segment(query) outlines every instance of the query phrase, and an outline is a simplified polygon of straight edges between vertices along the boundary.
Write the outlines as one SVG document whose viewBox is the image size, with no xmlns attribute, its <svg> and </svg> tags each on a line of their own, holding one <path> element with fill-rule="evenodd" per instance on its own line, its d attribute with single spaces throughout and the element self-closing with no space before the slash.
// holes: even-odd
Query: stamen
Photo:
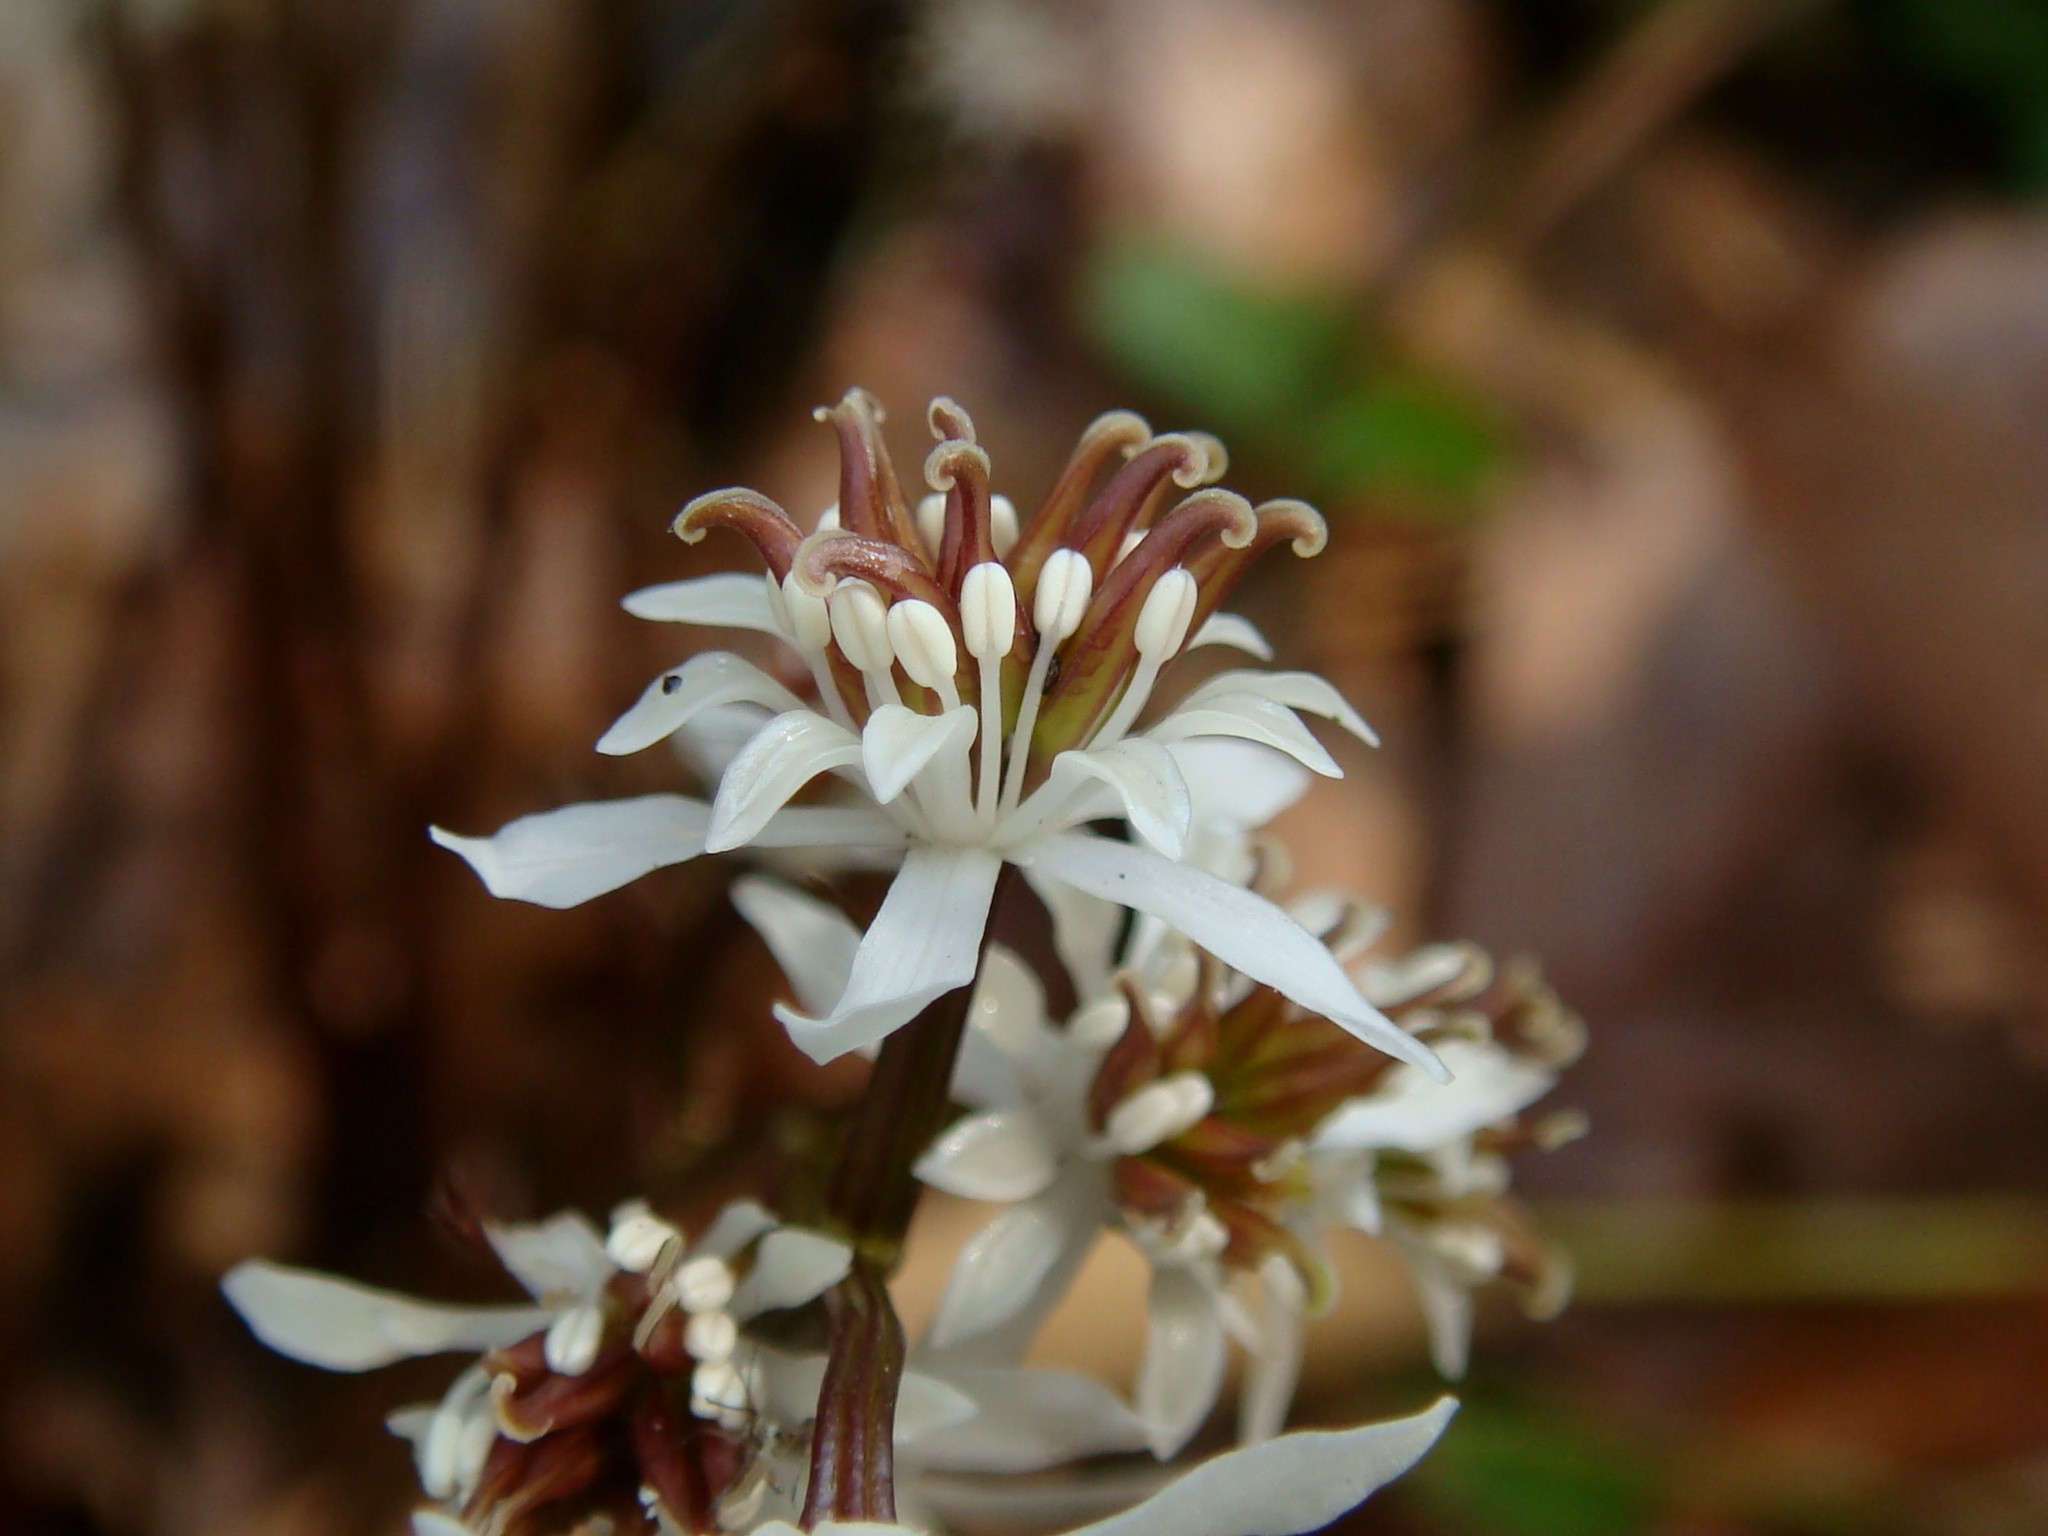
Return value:
<svg viewBox="0 0 2048 1536">
<path fill-rule="evenodd" d="M 1106 1140 L 1119 1152 L 1128 1156 L 1140 1155 L 1192 1128 L 1209 1114 L 1215 1103 L 1214 1087 L 1206 1076 L 1196 1071 L 1186 1071 L 1155 1081 L 1123 1100 L 1109 1114 L 1105 1128 Z"/>
<path fill-rule="evenodd" d="M 736 1280 L 731 1266 L 719 1257 L 706 1255 L 690 1259 L 679 1268 L 672 1283 L 677 1302 L 685 1311 L 694 1314 L 722 1309 L 729 1303 L 736 1287 Z"/>
<path fill-rule="evenodd" d="M 1069 524 L 1088 499 L 1102 473 L 1120 457 L 1128 457 L 1151 440 L 1151 431 L 1144 419 L 1130 412 L 1112 411 L 1099 417 L 1084 431 L 1058 481 L 1022 531 L 1012 551 L 1005 555 L 1021 597 L 1028 601 L 1034 596 L 1041 569 L 1053 551 L 1064 543 Z"/>
<path fill-rule="evenodd" d="M 1019 515 L 1013 501 L 1007 496 L 995 493 L 991 499 L 991 539 L 997 559 L 1007 559 L 1019 541 Z"/>
<path fill-rule="evenodd" d="M 707 492 L 688 503 L 671 524 L 671 532 L 688 544 L 698 543 L 712 527 L 727 527 L 750 539 L 778 582 L 788 574 L 804 537 L 780 505 L 754 491 L 737 487 Z"/>
<path fill-rule="evenodd" d="M 1187 635 L 1197 599 L 1195 580 L 1184 568 L 1177 567 L 1163 574 L 1147 595 L 1132 637 L 1139 659 L 1128 686 L 1109 717 L 1090 738 L 1089 746 L 1106 746 L 1122 738 L 1144 706 L 1163 666 L 1177 654 Z"/>
<path fill-rule="evenodd" d="M 900 701 L 893 677 L 894 657 L 887 629 L 887 610 L 875 588 L 860 580 L 843 581 L 826 601 L 832 632 L 841 654 L 862 674 L 872 707 Z"/>
<path fill-rule="evenodd" d="M 710 1364 L 722 1363 L 731 1359 L 738 1341 L 738 1327 L 731 1314 L 724 1311 L 700 1311 L 691 1316 L 684 1333 L 684 1346 L 698 1362 Z"/>
<path fill-rule="evenodd" d="M 944 709 L 958 708 L 960 702 L 956 681 L 959 649 L 950 625 L 932 604 L 913 599 L 897 602 L 886 611 L 887 639 L 898 661 L 911 681 L 940 695 Z"/>
<path fill-rule="evenodd" d="M 978 662 L 981 729 L 976 811 L 984 830 L 995 826 L 1000 782 L 1002 718 L 1001 664 L 1016 644 L 1018 615 L 1014 586 L 1006 568 L 995 560 L 970 567 L 963 579 L 961 591 L 962 629 L 966 649 Z"/>
<path fill-rule="evenodd" d="M 947 497 L 944 492 L 936 491 L 921 497 L 916 509 L 916 523 L 927 554 L 936 567 L 944 536 Z"/>
<path fill-rule="evenodd" d="M 1059 646 L 1077 630 L 1088 608 L 1094 573 L 1086 559 L 1074 550 L 1056 549 L 1045 562 L 1038 579 L 1033 608 L 1038 641 L 1022 695 L 1018 717 L 1012 733 L 1008 764 L 1001 805 L 1006 812 L 1018 805 L 1031 744 L 1050 667 Z"/>
</svg>

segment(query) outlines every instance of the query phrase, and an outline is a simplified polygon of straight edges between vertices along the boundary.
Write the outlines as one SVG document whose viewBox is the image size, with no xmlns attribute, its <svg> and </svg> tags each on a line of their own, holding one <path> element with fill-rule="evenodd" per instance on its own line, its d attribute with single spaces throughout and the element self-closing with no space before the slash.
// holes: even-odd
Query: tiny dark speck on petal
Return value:
<svg viewBox="0 0 2048 1536">
<path fill-rule="evenodd" d="M 673 695 L 682 685 L 682 678 L 676 674 L 665 675 L 662 681 L 662 690 L 665 695 Z"/>
</svg>

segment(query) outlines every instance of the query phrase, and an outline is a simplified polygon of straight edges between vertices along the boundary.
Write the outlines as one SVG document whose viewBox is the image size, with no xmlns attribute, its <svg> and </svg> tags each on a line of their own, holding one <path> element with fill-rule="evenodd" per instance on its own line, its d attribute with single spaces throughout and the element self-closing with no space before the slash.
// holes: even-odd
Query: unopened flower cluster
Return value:
<svg viewBox="0 0 2048 1536">
<path fill-rule="evenodd" d="M 1260 830 L 1336 764 L 1304 715 L 1371 742 L 1368 727 L 1324 680 L 1305 672 L 1216 667 L 1159 706 L 1168 664 L 1211 646 L 1271 659 L 1257 630 L 1220 606 L 1251 561 L 1277 544 L 1313 556 L 1327 537 L 1321 516 L 1297 501 L 1254 504 L 1223 488 L 1224 450 L 1201 433 L 1156 434 L 1128 412 L 1098 418 L 1031 517 L 993 490 L 990 461 L 963 409 L 935 400 L 924 496 L 906 496 L 882 439 L 880 408 L 858 389 L 821 415 L 839 436 L 840 499 L 805 525 L 749 490 L 699 497 L 676 520 L 686 542 L 723 529 L 750 541 L 766 574 L 721 574 L 650 588 L 626 599 L 639 617 L 757 632 L 779 643 L 772 657 L 703 650 L 658 677 L 597 744 L 609 754 L 672 743 L 714 782 L 709 800 L 674 793 L 567 806 L 474 839 L 435 831 L 498 895 L 566 908 L 706 853 L 777 849 L 776 874 L 742 873 L 731 895 L 783 965 L 790 995 L 774 1013 L 814 1060 L 868 1053 L 951 994 L 969 999 L 950 1085 L 953 1117 L 914 1165 L 923 1185 L 994 1207 L 957 1258 L 935 1320 L 905 1359 L 891 1427 L 894 1525 L 815 1517 L 819 1533 L 941 1528 L 967 1482 L 1117 1452 L 1175 1458 L 1215 1414 L 1234 1346 L 1243 1358 L 1233 1449 L 1084 1530 L 1117 1536 L 1317 1529 L 1411 1465 L 1444 1429 L 1452 1404 L 1353 1430 L 1283 1433 L 1310 1322 L 1334 1300 L 1333 1243 L 1347 1230 L 1394 1247 L 1411 1272 L 1442 1372 L 1463 1372 L 1475 1289 L 1499 1282 L 1541 1315 L 1564 1301 L 1567 1271 L 1508 1193 L 1508 1156 L 1576 1134 L 1572 1118 L 1537 1108 L 1582 1044 L 1579 1024 L 1532 971 L 1458 943 L 1380 955 L 1381 917 L 1343 894 L 1285 890 L 1285 859 Z M 821 1506 L 806 1494 L 830 1360 L 816 1319 L 856 1263 L 857 1234 L 793 1225 L 749 1200 L 691 1234 L 642 1204 L 621 1205 L 603 1231 L 580 1217 L 479 1229 L 531 1306 L 442 1307 L 259 1261 L 230 1274 L 227 1294 L 266 1343 L 313 1364 L 350 1371 L 439 1352 L 474 1356 L 438 1403 L 392 1416 L 418 1458 L 421 1536 L 789 1530 Z M 1142 1365 L 1129 1389 L 1023 1363 L 1026 1349 L 1105 1233 L 1136 1245 L 1150 1268 Z M 1049 915 L 1053 955 L 1025 959 L 990 921 L 1018 880 Z M 845 869 L 894 871 L 885 900 L 863 932 L 824 893 Z"/>
</svg>

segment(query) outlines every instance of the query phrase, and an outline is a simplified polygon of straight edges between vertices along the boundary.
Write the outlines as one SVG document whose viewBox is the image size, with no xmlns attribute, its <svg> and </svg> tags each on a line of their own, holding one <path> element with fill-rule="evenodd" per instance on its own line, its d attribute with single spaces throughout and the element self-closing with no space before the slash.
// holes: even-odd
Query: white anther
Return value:
<svg viewBox="0 0 2048 1536">
<path fill-rule="evenodd" d="M 1505 1266 L 1506 1254 L 1504 1241 L 1496 1230 L 1477 1222 L 1446 1221 L 1435 1225 L 1428 1233 L 1429 1244 L 1438 1256 L 1463 1270 L 1472 1278 L 1492 1278 Z"/>
<path fill-rule="evenodd" d="M 1197 603 L 1197 585 L 1193 576 L 1183 568 L 1176 567 L 1160 577 L 1148 594 L 1139 616 L 1133 640 L 1141 658 L 1164 660 L 1177 652 L 1187 636 Z"/>
<path fill-rule="evenodd" d="M 1050 553 L 1041 569 L 1034 596 L 1034 622 L 1041 636 L 1041 644 L 1057 644 L 1070 636 L 1078 629 L 1092 594 L 1093 570 L 1086 558 L 1076 550 L 1061 548 Z"/>
<path fill-rule="evenodd" d="M 1213 1212 L 1204 1207 L 1193 1212 L 1172 1235 L 1171 1239 L 1176 1256 L 1188 1261 L 1197 1261 L 1219 1257 L 1229 1245 L 1229 1231 Z"/>
<path fill-rule="evenodd" d="M 1144 540 L 1149 530 L 1139 529 L 1126 534 L 1111 567 L 1122 563 Z"/>
<path fill-rule="evenodd" d="M 692 1411 L 700 1417 L 724 1420 L 744 1414 L 748 1404 L 746 1384 L 739 1371 L 728 1361 L 698 1364 L 691 1377 Z"/>
<path fill-rule="evenodd" d="M 1274 1183 L 1284 1178 L 1303 1161 L 1306 1155 L 1306 1145 L 1298 1138 L 1291 1138 L 1282 1142 L 1268 1154 L 1254 1163 L 1251 1168 L 1254 1177 L 1261 1182 Z"/>
<path fill-rule="evenodd" d="M 996 494 L 991 497 L 990 514 L 990 534 L 994 551 L 999 559 L 1007 557 L 1020 538 L 1020 520 L 1015 504 L 1007 496 Z"/>
<path fill-rule="evenodd" d="M 544 1341 L 544 1358 L 551 1370 L 566 1376 L 580 1376 L 590 1369 L 596 1358 L 604 1331 L 604 1315 L 596 1306 L 577 1306 L 558 1315 L 547 1330 Z"/>
<path fill-rule="evenodd" d="M 864 580 L 845 580 L 834 590 L 827 604 L 831 631 L 841 651 L 852 665 L 864 673 L 886 672 L 894 661 L 889 642 L 886 607 L 876 589 Z"/>
<path fill-rule="evenodd" d="M 693 1314 L 721 1310 L 731 1299 L 737 1284 L 732 1269 L 724 1260 L 711 1256 L 700 1256 L 686 1261 L 677 1271 L 671 1283 L 677 1302 L 685 1311 Z"/>
<path fill-rule="evenodd" d="M 1004 657 L 1010 652 L 1015 639 L 1016 601 L 1013 580 L 1000 562 L 991 561 L 974 565 L 964 575 L 960 597 L 963 636 L 967 652 L 976 659 Z"/>
<path fill-rule="evenodd" d="M 946 497 L 944 492 L 933 492 L 921 498 L 915 510 L 915 520 L 919 533 L 932 557 L 936 560 L 943 543 Z"/>
<path fill-rule="evenodd" d="M 1186 1131 L 1206 1117 L 1214 1103 L 1214 1090 L 1208 1079 L 1198 1072 L 1187 1071 L 1156 1081 L 1126 1098 L 1110 1112 L 1105 1130 L 1112 1147 L 1126 1155 L 1139 1155 Z"/>
<path fill-rule="evenodd" d="M 815 526 L 817 530 L 837 529 L 841 527 L 841 515 L 838 503 L 834 502 L 826 507 L 821 513 Z"/>
<path fill-rule="evenodd" d="M 1121 1039 L 1129 1024 L 1130 1010 L 1127 1000 L 1120 994 L 1111 994 L 1088 1004 L 1071 1015 L 1067 1027 L 1069 1036 L 1078 1044 L 1094 1049 L 1106 1049 Z"/>
<path fill-rule="evenodd" d="M 466 1496 L 474 1489 L 482 1475 L 489 1453 L 498 1438 L 498 1426 L 493 1415 L 486 1413 L 472 1413 L 464 1420 L 455 1450 L 454 1471 L 455 1482 L 449 1493 Z"/>
<path fill-rule="evenodd" d="M 887 636 L 906 674 L 914 682 L 926 688 L 943 691 L 952 686 L 958 659 L 958 646 L 949 624 L 934 604 L 918 599 L 907 599 L 896 603 L 887 610 Z"/>
<path fill-rule="evenodd" d="M 726 1362 L 732 1357 L 738 1341 L 738 1326 L 731 1314 L 724 1311 L 708 1311 L 693 1314 L 685 1328 L 684 1339 L 685 1348 L 693 1358 L 702 1363 L 712 1364 Z"/>
<path fill-rule="evenodd" d="M 826 600 L 802 588 L 792 571 L 778 587 L 770 576 L 771 600 L 782 604 L 778 616 L 798 647 L 807 653 L 822 651 L 831 641 L 833 630 Z"/>
<path fill-rule="evenodd" d="M 614 1212 L 612 1225 L 605 1244 L 607 1254 L 620 1269 L 643 1275 L 652 1270 L 670 1245 L 682 1243 L 682 1234 L 674 1225 L 657 1216 L 644 1205 L 635 1202 Z"/>
</svg>

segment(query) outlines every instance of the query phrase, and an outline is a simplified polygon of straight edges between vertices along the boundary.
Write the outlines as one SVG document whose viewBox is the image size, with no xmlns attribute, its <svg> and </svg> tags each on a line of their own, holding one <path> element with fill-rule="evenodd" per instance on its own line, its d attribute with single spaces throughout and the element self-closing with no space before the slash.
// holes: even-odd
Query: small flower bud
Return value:
<svg viewBox="0 0 2048 1536">
<path fill-rule="evenodd" d="M 1186 1131 L 1206 1117 L 1214 1105 L 1214 1090 L 1208 1079 L 1196 1071 L 1178 1073 L 1147 1085 L 1118 1104 L 1108 1117 L 1106 1132 L 1110 1143 L 1124 1155 L 1139 1155 Z"/>
<path fill-rule="evenodd" d="M 1086 558 L 1074 550 L 1063 548 L 1052 551 L 1041 568 L 1034 598 L 1034 621 L 1044 643 L 1057 644 L 1070 636 L 1078 629 L 1092 593 L 1093 571 Z"/>
<path fill-rule="evenodd" d="M 873 586 L 863 581 L 847 579 L 838 586 L 827 601 L 831 632 L 849 663 L 862 672 L 879 672 L 887 670 L 894 660 L 887 631 L 887 611 L 882 599 Z"/>
<path fill-rule="evenodd" d="M 907 599 L 894 604 L 887 612 L 887 635 L 898 660 L 912 681 L 924 687 L 937 690 L 951 684 L 958 661 L 958 644 L 944 616 L 932 604 L 919 599 Z"/>
<path fill-rule="evenodd" d="M 1186 638 L 1197 603 L 1197 587 L 1194 577 L 1183 568 L 1176 567 L 1161 576 L 1147 595 L 1135 629 L 1134 642 L 1141 657 L 1167 659 L 1177 652 Z"/>
<path fill-rule="evenodd" d="M 733 1272 L 724 1260 L 711 1256 L 701 1256 L 687 1261 L 678 1270 L 671 1283 L 678 1303 L 685 1311 L 692 1313 L 715 1311 L 723 1308 L 731 1300 L 736 1284 Z"/>
<path fill-rule="evenodd" d="M 1007 656 L 1015 640 L 1016 600 L 1013 581 L 1006 567 L 994 561 L 974 565 L 963 577 L 960 599 L 965 649 L 977 660 Z"/>
<path fill-rule="evenodd" d="M 580 1376 L 589 1370 L 596 1358 L 603 1337 L 604 1315 L 595 1306 L 577 1306 L 558 1315 L 545 1333 L 544 1357 L 550 1369 L 565 1376 Z"/>
</svg>

